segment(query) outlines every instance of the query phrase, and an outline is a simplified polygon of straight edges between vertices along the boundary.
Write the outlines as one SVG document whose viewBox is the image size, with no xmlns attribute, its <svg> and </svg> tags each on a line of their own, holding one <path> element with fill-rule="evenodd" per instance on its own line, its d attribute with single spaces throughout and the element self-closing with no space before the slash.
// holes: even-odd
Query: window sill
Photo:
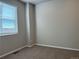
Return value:
<svg viewBox="0 0 79 59">
<path fill-rule="evenodd" d="M 0 33 L 1 38 L 3 36 L 7 36 L 16 34 L 18 33 Z"/>
</svg>

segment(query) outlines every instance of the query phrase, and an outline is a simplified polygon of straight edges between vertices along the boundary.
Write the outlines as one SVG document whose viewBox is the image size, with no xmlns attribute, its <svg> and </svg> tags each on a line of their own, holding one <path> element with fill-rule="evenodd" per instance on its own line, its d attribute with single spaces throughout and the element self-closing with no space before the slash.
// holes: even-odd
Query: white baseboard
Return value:
<svg viewBox="0 0 79 59">
<path fill-rule="evenodd" d="M 32 44 L 30 45 L 26 46 L 28 47 L 32 47 L 36 45 L 37 44 Z"/>
<path fill-rule="evenodd" d="M 71 48 L 63 47 L 50 45 L 41 44 L 37 44 L 35 45 L 41 46 L 50 47 L 62 49 L 71 50 L 75 51 L 79 51 L 79 49 Z"/>
<path fill-rule="evenodd" d="M 26 45 L 22 47 L 21 47 L 10 52 L 4 54 L 0 56 L 0 58 L 2 58 L 13 53 L 17 51 L 19 51 L 24 48 L 29 46 Z"/>
</svg>

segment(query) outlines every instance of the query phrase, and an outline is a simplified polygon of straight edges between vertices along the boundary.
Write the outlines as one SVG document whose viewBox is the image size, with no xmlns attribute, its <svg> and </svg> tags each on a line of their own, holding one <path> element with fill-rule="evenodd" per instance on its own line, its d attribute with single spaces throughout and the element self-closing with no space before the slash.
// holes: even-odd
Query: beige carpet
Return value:
<svg viewBox="0 0 79 59">
<path fill-rule="evenodd" d="M 16 54 L 12 54 L 2 59 L 79 59 L 79 52 L 75 51 L 70 51 L 61 49 L 51 48 L 38 46 L 35 46 L 31 48 L 26 48 L 22 50 L 18 53 Z"/>
</svg>

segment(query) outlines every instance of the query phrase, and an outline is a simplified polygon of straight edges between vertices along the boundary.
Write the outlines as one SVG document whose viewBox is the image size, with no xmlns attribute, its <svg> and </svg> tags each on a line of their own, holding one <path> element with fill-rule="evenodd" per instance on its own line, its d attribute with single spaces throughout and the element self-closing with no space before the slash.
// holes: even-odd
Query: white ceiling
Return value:
<svg viewBox="0 0 79 59">
<path fill-rule="evenodd" d="M 22 0 L 20 1 L 27 2 L 31 2 L 29 3 L 37 4 L 43 2 L 48 1 L 50 0 Z"/>
</svg>

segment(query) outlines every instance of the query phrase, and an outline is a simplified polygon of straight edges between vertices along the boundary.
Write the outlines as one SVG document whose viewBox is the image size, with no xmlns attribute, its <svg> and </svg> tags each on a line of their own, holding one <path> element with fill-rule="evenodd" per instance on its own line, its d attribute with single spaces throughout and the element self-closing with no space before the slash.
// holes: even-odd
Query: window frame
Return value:
<svg viewBox="0 0 79 59">
<path fill-rule="evenodd" d="M 14 6 L 10 4 L 5 3 L 0 1 L 1 4 L 7 5 L 16 9 L 15 14 L 16 12 L 15 16 L 16 14 L 16 17 L 14 21 L 15 21 L 15 25 L 14 23 L 15 27 L 15 32 L 9 33 L 0 33 L 0 36 L 4 36 L 17 34 L 18 32 L 18 10 L 17 6 Z M 1 20 L 0 19 L 1 27 L 0 25 L 1 31 L 3 29 L 2 26 L 2 15 L 0 16 Z"/>
</svg>

